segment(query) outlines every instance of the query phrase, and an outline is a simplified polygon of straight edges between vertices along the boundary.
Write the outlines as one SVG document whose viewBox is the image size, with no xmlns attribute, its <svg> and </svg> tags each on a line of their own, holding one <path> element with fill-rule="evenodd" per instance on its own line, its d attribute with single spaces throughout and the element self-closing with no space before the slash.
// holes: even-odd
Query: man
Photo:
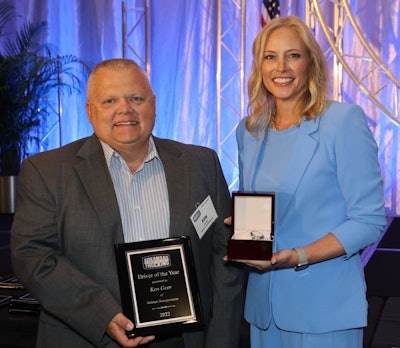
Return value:
<svg viewBox="0 0 400 348">
<path fill-rule="evenodd" d="M 151 133 L 155 122 L 155 97 L 146 74 L 132 60 L 114 59 L 102 62 L 95 67 L 88 81 L 86 111 L 94 130 L 94 135 L 74 142 L 59 149 L 35 155 L 25 160 L 20 171 L 18 203 L 11 234 L 12 261 L 15 273 L 28 290 L 39 300 L 42 306 L 37 342 L 38 347 L 133 347 L 150 342 L 148 347 L 228 347 L 238 347 L 241 316 L 243 279 L 241 270 L 223 260 L 229 232 L 223 222 L 224 217 L 230 215 L 230 197 L 216 153 L 209 149 L 154 137 Z M 190 236 L 205 321 L 205 330 L 180 334 L 168 339 L 153 341 L 153 336 L 128 339 L 124 331 L 133 329 L 133 324 L 122 312 L 114 250 L 115 244 L 184 235 Z M 190 219 L 198 204 L 204 201 L 209 195 L 219 217 L 203 235 L 197 233 Z"/>
</svg>

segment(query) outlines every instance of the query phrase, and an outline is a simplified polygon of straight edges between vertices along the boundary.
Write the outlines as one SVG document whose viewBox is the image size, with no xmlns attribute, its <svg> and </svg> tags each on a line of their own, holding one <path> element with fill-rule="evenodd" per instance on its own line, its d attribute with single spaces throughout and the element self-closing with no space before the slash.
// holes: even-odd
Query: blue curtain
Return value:
<svg viewBox="0 0 400 348">
<path fill-rule="evenodd" d="M 236 146 L 232 130 L 239 119 L 228 108 L 224 109 L 221 119 L 217 120 L 217 80 L 217 0 L 149 0 L 151 29 L 150 34 L 150 76 L 157 99 L 157 114 L 155 135 L 210 147 L 218 150 L 230 188 L 234 190 L 237 173 L 236 162 Z M 117 0 L 8 0 L 14 5 L 21 16 L 16 24 L 25 19 L 35 20 L 47 20 L 49 25 L 48 41 L 57 46 L 61 54 L 74 54 L 94 64 L 104 59 L 122 56 L 122 19 L 121 2 Z M 400 185 L 397 185 L 400 175 L 398 152 L 398 127 L 379 110 L 360 90 L 350 77 L 343 74 L 343 101 L 360 104 L 366 112 L 379 147 L 379 154 L 385 181 L 385 195 L 388 215 L 400 215 Z M 382 61 L 383 65 L 389 69 L 400 80 L 400 25 L 399 14 L 400 0 L 389 1 L 385 0 L 351 0 L 352 11 L 364 35 Z M 50 149 L 90 134 L 92 130 L 84 111 L 85 92 L 79 95 L 63 96 L 62 106 L 61 131 L 54 127 L 54 136 L 49 136 L 40 150 Z M 260 27 L 260 16 L 261 0 L 246 0 L 245 44 L 246 50 L 244 67 L 246 78 L 250 67 L 252 42 Z M 293 14 L 305 19 L 307 0 L 280 0 L 282 16 Z M 343 46 L 356 55 L 363 55 L 363 49 L 352 36 L 346 33 Z M 225 18 L 233 18 L 238 10 L 235 1 L 224 0 L 222 10 Z M 400 98 L 398 90 L 383 90 L 388 104 Z M 131 37 L 133 45 L 144 48 L 143 31 Z M 230 90 L 228 96 L 234 105 L 240 97 L 240 90 Z M 326 43 L 322 32 L 316 30 L 316 37 L 324 48 Z M 127 7 L 143 4 L 144 0 L 127 0 Z M 328 6 L 324 9 L 326 18 L 332 21 L 332 8 Z M 234 43 L 240 39 L 235 34 L 228 38 Z M 225 139 L 230 134 L 221 153 L 221 139 Z M 376 84 L 384 83 L 378 75 Z M 221 64 L 230 64 L 223 57 Z M 227 134 L 217 134 L 221 130 Z"/>
</svg>

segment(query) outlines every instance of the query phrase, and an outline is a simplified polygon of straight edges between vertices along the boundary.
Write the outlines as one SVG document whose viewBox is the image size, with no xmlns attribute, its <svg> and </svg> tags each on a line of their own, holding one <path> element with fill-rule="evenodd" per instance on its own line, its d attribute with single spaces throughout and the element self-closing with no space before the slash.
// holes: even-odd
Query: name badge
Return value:
<svg viewBox="0 0 400 348">
<path fill-rule="evenodd" d="M 206 232 L 212 224 L 217 218 L 218 216 L 210 196 L 210 194 L 197 208 L 191 216 L 191 220 L 193 224 L 200 239 L 201 239 Z"/>
</svg>

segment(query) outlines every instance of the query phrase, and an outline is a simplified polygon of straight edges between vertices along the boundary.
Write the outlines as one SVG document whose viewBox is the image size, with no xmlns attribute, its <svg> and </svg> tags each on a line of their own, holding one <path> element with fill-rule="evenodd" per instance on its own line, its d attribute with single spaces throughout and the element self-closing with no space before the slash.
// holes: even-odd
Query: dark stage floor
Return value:
<svg viewBox="0 0 400 348">
<path fill-rule="evenodd" d="M 369 304 L 369 310 L 368 325 L 364 339 L 365 343 L 364 347 L 379 348 L 400 348 L 400 259 L 400 218 L 395 218 L 390 220 L 388 229 L 374 251 L 371 257 L 365 267 L 365 274 L 367 286 L 367 296 Z"/>
</svg>

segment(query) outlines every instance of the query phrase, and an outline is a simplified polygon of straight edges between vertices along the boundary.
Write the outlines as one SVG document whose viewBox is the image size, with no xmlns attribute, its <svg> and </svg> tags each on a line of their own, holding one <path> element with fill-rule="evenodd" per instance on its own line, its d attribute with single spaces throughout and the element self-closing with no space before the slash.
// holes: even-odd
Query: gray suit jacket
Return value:
<svg viewBox="0 0 400 348">
<path fill-rule="evenodd" d="M 38 347 L 69 347 L 118 346 L 104 333 L 109 322 L 121 310 L 119 285 L 114 254 L 114 244 L 124 242 L 121 220 L 117 200 L 101 146 L 95 135 L 54 150 L 32 156 L 24 161 L 19 175 L 18 202 L 11 235 L 12 260 L 15 273 L 28 290 L 39 300 L 42 305 L 38 337 Z M 230 215 L 230 197 L 216 153 L 208 148 L 183 144 L 169 140 L 153 138 L 164 167 L 168 189 L 170 209 L 170 236 L 190 235 L 206 326 L 206 331 L 183 334 L 186 347 L 237 347 L 239 339 L 239 328 L 242 315 L 242 297 L 243 275 L 239 268 L 223 261 L 229 230 L 223 225 L 223 218 Z M 197 202 L 201 202 L 210 194 L 219 217 L 200 241 L 190 219 Z"/>
</svg>

